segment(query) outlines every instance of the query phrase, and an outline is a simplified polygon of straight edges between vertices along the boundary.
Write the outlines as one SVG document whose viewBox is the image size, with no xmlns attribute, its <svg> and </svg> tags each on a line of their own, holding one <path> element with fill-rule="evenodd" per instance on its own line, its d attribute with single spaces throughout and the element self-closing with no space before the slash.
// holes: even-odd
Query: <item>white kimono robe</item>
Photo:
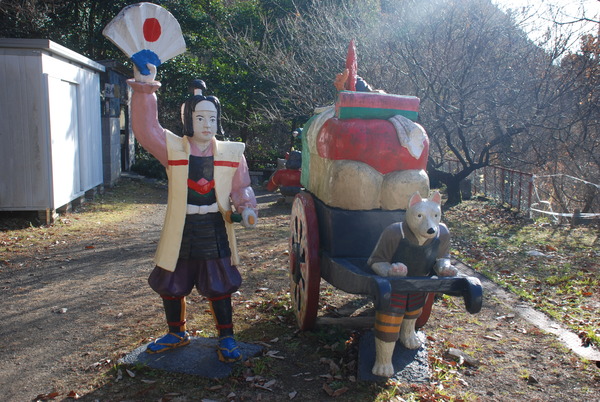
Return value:
<svg viewBox="0 0 600 402">
<path fill-rule="evenodd" d="M 154 260 L 157 266 L 169 271 L 173 272 L 178 261 L 186 214 L 187 197 L 188 185 L 187 187 L 190 147 L 187 137 L 180 137 L 165 129 L 167 141 L 168 159 L 167 173 L 168 177 L 168 200 L 165 220 Z M 231 209 L 230 195 L 232 190 L 232 181 L 243 155 L 245 144 L 237 142 L 226 142 L 213 139 L 215 193 L 219 210 L 225 217 Z M 225 219 L 225 224 L 231 252 L 231 265 L 237 265 L 239 260 L 233 224 Z"/>
</svg>

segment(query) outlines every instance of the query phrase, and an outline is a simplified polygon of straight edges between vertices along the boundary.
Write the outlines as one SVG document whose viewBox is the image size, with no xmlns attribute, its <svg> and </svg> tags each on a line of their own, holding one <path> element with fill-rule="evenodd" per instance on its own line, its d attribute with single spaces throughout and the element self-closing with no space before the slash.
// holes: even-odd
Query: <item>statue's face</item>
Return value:
<svg viewBox="0 0 600 402">
<path fill-rule="evenodd" d="M 197 103 L 192 114 L 193 126 L 193 140 L 199 142 L 206 142 L 211 140 L 216 135 L 217 129 L 217 110 L 214 104 L 209 101 L 202 101 Z"/>
</svg>

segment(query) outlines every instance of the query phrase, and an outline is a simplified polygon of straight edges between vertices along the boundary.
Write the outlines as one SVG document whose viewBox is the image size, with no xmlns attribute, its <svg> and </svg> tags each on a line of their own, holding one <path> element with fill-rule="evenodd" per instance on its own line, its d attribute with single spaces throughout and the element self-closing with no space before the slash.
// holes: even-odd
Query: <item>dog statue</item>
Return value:
<svg viewBox="0 0 600 402">
<path fill-rule="evenodd" d="M 428 199 L 423 199 L 417 191 L 410 198 L 404 221 L 391 224 L 383 231 L 373 252 L 367 263 L 377 275 L 384 277 L 429 276 L 435 273 L 439 276 L 457 276 L 458 270 L 450 264 L 449 251 L 450 236 L 447 227 L 441 222 L 441 195 L 437 191 Z M 390 307 L 384 311 L 376 311 L 375 335 L 376 359 L 372 371 L 375 375 L 389 377 L 394 374 L 392 357 L 397 339 L 408 349 L 417 349 L 422 345 L 415 331 L 415 323 L 421 313 L 426 297 L 426 293 L 416 293 L 404 294 L 392 292 Z"/>
</svg>

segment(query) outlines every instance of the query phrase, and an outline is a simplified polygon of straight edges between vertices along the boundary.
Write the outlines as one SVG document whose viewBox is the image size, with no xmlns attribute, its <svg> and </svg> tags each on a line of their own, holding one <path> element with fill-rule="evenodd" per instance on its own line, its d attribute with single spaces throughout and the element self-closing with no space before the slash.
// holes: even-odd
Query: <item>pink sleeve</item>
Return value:
<svg viewBox="0 0 600 402">
<path fill-rule="evenodd" d="M 138 142 L 164 166 L 168 166 L 168 159 L 165 133 L 158 120 L 157 101 L 155 93 L 162 85 L 158 82 L 147 83 L 137 82 L 131 79 L 126 81 L 133 90 L 131 101 L 131 119 L 133 132 Z"/>
<path fill-rule="evenodd" d="M 257 209 L 257 204 L 254 192 L 251 186 L 251 182 L 247 163 L 245 158 L 242 154 L 242 158 L 233 178 L 231 196 L 236 211 L 241 212 L 246 207 L 250 207 L 256 211 Z"/>
</svg>

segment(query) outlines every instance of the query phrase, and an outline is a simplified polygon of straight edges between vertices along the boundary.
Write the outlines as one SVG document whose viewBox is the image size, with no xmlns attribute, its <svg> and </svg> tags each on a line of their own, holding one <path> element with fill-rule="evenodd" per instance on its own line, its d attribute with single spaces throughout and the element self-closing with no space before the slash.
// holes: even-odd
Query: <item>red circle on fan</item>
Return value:
<svg viewBox="0 0 600 402">
<path fill-rule="evenodd" d="M 155 18 L 148 18 L 144 21 L 143 28 L 143 32 L 145 40 L 152 42 L 158 40 L 161 35 L 161 26 L 159 21 Z"/>
</svg>

